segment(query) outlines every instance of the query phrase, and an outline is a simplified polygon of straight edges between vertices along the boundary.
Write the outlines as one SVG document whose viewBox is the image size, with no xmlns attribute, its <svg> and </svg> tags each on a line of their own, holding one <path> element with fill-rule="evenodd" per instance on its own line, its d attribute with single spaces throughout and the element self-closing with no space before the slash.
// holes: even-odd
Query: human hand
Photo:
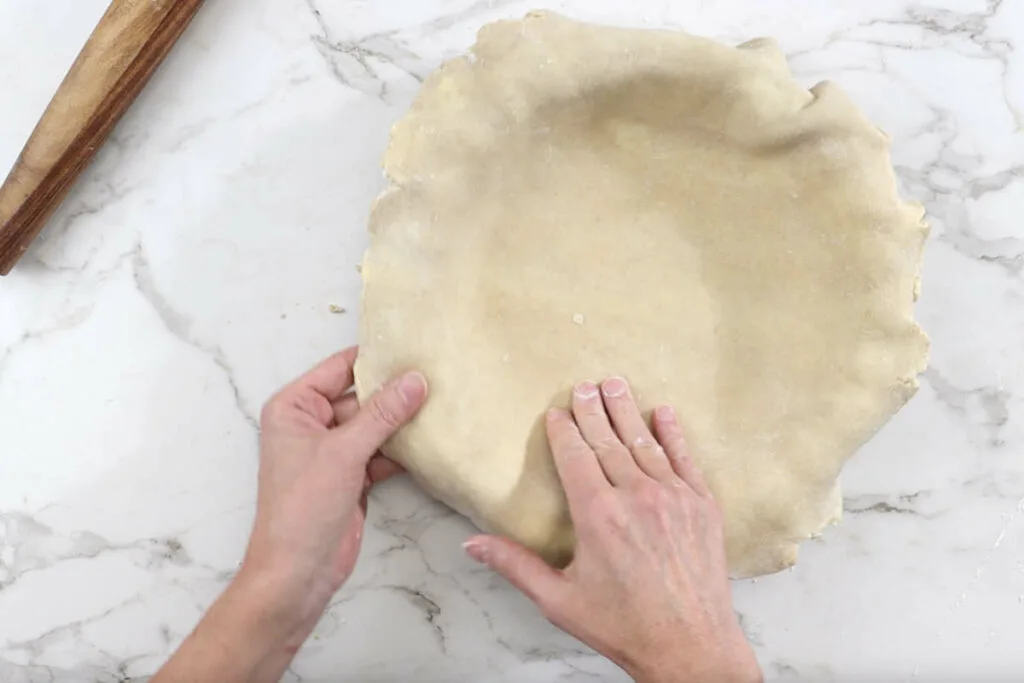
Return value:
<svg viewBox="0 0 1024 683">
<path fill-rule="evenodd" d="M 397 465 L 377 453 L 387 439 L 418 412 L 428 392 L 424 377 L 411 372 L 388 383 L 360 408 L 354 393 L 348 392 L 353 383 L 353 367 L 358 350 L 353 347 L 333 356 L 271 398 L 262 411 L 259 482 L 256 521 L 239 577 L 280 597 L 281 618 L 289 623 L 289 639 L 296 648 L 312 629 L 332 595 L 352 573 L 359 551 L 364 526 L 368 491 L 373 484 L 401 470 Z"/>
<path fill-rule="evenodd" d="M 722 516 L 706 484 L 689 455 L 680 425 L 667 405 L 655 410 L 652 434 L 622 379 L 604 381 L 600 391 L 594 383 L 583 383 L 575 388 L 571 411 L 551 410 L 547 417 L 547 432 L 557 469 L 565 490 L 577 538 L 574 560 L 563 572 L 552 568 L 531 551 L 508 539 L 484 535 L 466 541 L 467 553 L 499 573 L 533 600 L 551 622 L 616 662 L 640 683 L 750 683 L 762 680 L 759 666 L 733 612 L 726 562 Z"/>
</svg>

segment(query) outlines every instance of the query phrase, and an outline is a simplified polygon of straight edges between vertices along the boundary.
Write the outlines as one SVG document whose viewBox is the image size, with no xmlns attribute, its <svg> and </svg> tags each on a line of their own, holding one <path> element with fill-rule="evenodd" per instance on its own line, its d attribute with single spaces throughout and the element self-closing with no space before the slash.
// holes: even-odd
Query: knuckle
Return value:
<svg viewBox="0 0 1024 683">
<path fill-rule="evenodd" d="M 666 442 L 667 451 L 672 459 L 680 463 L 685 463 L 689 456 L 685 442 L 680 439 L 673 439 Z"/>
<path fill-rule="evenodd" d="M 656 481 L 648 477 L 639 477 L 632 485 L 632 489 L 636 497 L 644 501 L 648 501 L 657 496 L 661 487 Z"/>
<path fill-rule="evenodd" d="M 671 440 L 671 444 L 676 453 L 678 453 L 680 457 L 684 458 L 689 457 L 689 447 L 687 441 L 683 438 L 681 434 L 674 434 Z"/>
<path fill-rule="evenodd" d="M 611 533 L 621 537 L 622 532 L 629 528 L 630 524 L 628 516 L 625 511 L 621 508 L 616 507 L 605 511 L 599 521 L 602 533 Z"/>
<path fill-rule="evenodd" d="M 600 494 L 594 498 L 592 515 L 602 528 L 614 530 L 622 530 L 628 528 L 630 524 L 629 515 L 614 492 Z"/>
<path fill-rule="evenodd" d="M 398 413 L 390 403 L 382 396 L 377 396 L 369 403 L 369 407 L 371 414 L 375 421 L 389 429 L 397 429 L 401 424 L 401 420 Z"/>
<path fill-rule="evenodd" d="M 642 497 L 638 507 L 640 513 L 650 520 L 665 528 L 670 528 L 674 525 L 674 521 L 682 517 L 694 517 L 691 509 L 687 504 L 684 496 L 679 495 L 678 490 L 667 486 L 656 484 Z"/>
<path fill-rule="evenodd" d="M 652 444 L 649 440 L 642 436 L 638 436 L 628 443 L 630 450 L 645 450 L 650 448 Z"/>
<path fill-rule="evenodd" d="M 617 506 L 610 511 L 607 521 L 613 530 L 620 532 L 630 529 L 632 525 L 632 519 L 627 510 L 621 506 Z"/>
<path fill-rule="evenodd" d="M 260 417 L 260 423 L 264 425 L 275 422 L 286 410 L 286 400 L 281 394 L 277 394 L 268 399 L 261 408 Z"/>
<path fill-rule="evenodd" d="M 566 459 L 574 460 L 587 457 L 593 457 L 593 453 L 587 445 L 573 440 L 572 442 L 560 444 L 556 447 L 556 452 Z"/>
<path fill-rule="evenodd" d="M 622 508 L 620 497 L 616 491 L 611 488 L 607 488 L 594 496 L 594 502 L 597 507 L 602 510 L 617 510 Z"/>
<path fill-rule="evenodd" d="M 612 514 L 616 510 L 621 508 L 616 491 L 609 489 L 598 492 L 591 498 L 589 506 L 592 517 L 601 517 Z"/>
<path fill-rule="evenodd" d="M 665 453 L 661 446 L 656 442 L 650 439 L 643 437 L 639 437 L 632 443 L 631 448 L 632 452 L 637 453 L 655 455 L 664 457 Z"/>
<path fill-rule="evenodd" d="M 611 452 L 621 450 L 625 450 L 625 448 L 621 441 L 616 437 L 608 435 L 609 436 L 604 436 L 596 440 L 594 446 L 596 450 L 603 452 Z"/>
<path fill-rule="evenodd" d="M 666 509 L 672 504 L 673 498 L 666 487 L 653 480 L 646 480 L 641 482 L 637 486 L 637 492 L 640 499 L 648 509 L 657 510 Z"/>
</svg>

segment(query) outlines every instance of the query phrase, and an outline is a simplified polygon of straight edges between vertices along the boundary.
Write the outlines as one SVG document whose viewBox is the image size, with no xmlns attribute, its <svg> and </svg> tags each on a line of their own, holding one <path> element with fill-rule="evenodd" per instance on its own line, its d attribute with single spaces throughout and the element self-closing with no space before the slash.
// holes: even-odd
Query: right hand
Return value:
<svg viewBox="0 0 1024 683">
<path fill-rule="evenodd" d="M 761 671 L 733 611 L 724 546 L 722 515 L 688 452 L 679 423 L 667 405 L 655 410 L 653 435 L 623 380 L 613 377 L 600 388 L 585 382 L 574 390 L 572 411 L 552 410 L 547 415 L 547 433 L 558 472 L 565 490 L 577 538 L 574 561 L 563 571 L 553 569 L 531 551 L 507 538 L 485 535 L 470 538 L 465 545 L 470 556 L 495 570 L 534 601 L 550 621 L 617 663 L 640 683 L 760 683 Z"/>
</svg>

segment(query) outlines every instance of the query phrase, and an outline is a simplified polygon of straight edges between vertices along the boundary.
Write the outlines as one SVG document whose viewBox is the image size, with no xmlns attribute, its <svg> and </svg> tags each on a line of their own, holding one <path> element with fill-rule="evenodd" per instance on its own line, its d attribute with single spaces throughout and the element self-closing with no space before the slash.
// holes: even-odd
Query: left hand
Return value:
<svg viewBox="0 0 1024 683">
<path fill-rule="evenodd" d="M 351 389 L 357 348 L 353 347 L 333 356 L 279 392 L 265 405 L 261 417 L 261 447 L 256 520 L 239 578 L 251 581 L 278 598 L 290 631 L 289 640 L 296 648 L 312 630 L 331 597 L 352 573 L 359 552 L 366 514 L 367 494 L 373 484 L 402 470 L 398 465 L 377 453 L 386 440 L 417 413 L 427 397 L 427 384 L 421 373 L 409 373 L 388 383 L 361 407 Z"/>
</svg>

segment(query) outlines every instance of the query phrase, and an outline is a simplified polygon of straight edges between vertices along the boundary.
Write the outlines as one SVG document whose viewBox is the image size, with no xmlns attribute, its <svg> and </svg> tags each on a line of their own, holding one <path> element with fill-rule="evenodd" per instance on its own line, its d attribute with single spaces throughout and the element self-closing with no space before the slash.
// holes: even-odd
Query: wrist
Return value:
<svg viewBox="0 0 1024 683">
<path fill-rule="evenodd" d="M 763 683 L 764 679 L 758 664 L 742 663 L 730 663 L 723 665 L 714 665 L 698 669 L 691 665 L 673 666 L 656 666 L 640 671 L 627 671 L 636 683 Z"/>
<path fill-rule="evenodd" d="M 636 683 L 763 683 L 763 675 L 755 655 L 746 640 L 742 639 L 735 645 L 726 645 L 694 655 L 682 656 L 667 646 L 662 652 L 671 654 L 659 656 L 655 654 L 641 661 L 633 662 L 623 667 Z"/>
<path fill-rule="evenodd" d="M 225 594 L 245 612 L 252 629 L 261 637 L 281 645 L 293 653 L 297 650 L 308 637 L 319 620 L 330 599 L 330 593 L 310 584 L 275 572 L 244 565 Z"/>
<path fill-rule="evenodd" d="M 184 681 L 215 680 L 227 683 L 268 683 L 279 680 L 308 634 L 306 623 L 270 576 L 243 570 L 217 600 L 171 660 L 164 666 L 154 679 L 154 683 L 170 683 Z"/>
</svg>

